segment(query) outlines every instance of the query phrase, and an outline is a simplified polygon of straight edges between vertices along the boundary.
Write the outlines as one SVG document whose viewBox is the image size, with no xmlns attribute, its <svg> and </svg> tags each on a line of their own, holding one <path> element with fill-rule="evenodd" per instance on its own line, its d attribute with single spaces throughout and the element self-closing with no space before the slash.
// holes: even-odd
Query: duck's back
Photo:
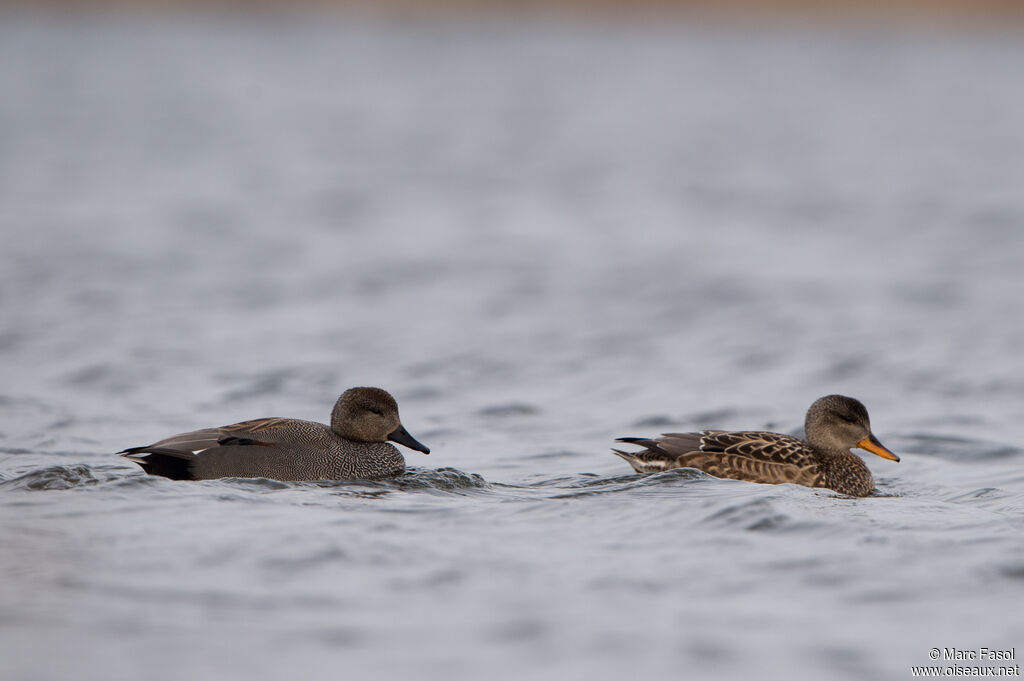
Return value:
<svg viewBox="0 0 1024 681">
<path fill-rule="evenodd" d="M 639 472 L 651 472 L 673 468 L 695 468 L 717 477 L 765 483 L 791 483 L 814 487 L 823 486 L 823 474 L 811 448 L 800 439 L 782 434 L 759 431 L 723 431 L 707 430 L 694 433 L 668 433 L 654 439 L 634 438 L 620 438 L 620 440 L 645 447 L 645 451 L 627 453 L 616 451 Z"/>
</svg>

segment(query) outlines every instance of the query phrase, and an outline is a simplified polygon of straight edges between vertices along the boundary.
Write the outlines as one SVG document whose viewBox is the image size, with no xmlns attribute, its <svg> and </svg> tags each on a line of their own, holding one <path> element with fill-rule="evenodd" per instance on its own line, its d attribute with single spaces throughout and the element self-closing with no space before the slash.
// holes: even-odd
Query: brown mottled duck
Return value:
<svg viewBox="0 0 1024 681">
<path fill-rule="evenodd" d="M 716 477 L 770 484 L 789 483 L 826 488 L 851 496 L 868 496 L 874 492 L 874 480 L 864 461 L 849 450 L 856 447 L 898 463 L 899 457 L 883 446 L 871 431 L 868 413 L 863 404 L 854 398 L 838 395 L 828 395 L 815 401 L 808 410 L 805 422 L 806 441 L 788 435 L 761 431 L 730 431 L 708 430 L 692 433 L 668 433 L 656 438 L 623 437 L 616 441 L 643 446 L 645 450 L 634 452 L 614 451 L 640 473 L 653 473 L 675 468 L 696 468 Z"/>
</svg>

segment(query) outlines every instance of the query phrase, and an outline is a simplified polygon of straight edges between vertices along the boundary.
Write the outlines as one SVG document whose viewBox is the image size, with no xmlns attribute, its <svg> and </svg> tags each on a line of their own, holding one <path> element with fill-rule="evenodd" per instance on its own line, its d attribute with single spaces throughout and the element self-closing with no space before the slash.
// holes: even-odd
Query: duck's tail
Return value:
<svg viewBox="0 0 1024 681">
<path fill-rule="evenodd" d="M 660 472 L 666 469 L 665 462 L 656 458 L 644 457 L 643 454 L 650 454 L 649 450 L 643 450 L 636 452 L 627 452 L 613 447 L 611 451 L 624 460 L 638 473 L 649 473 Z M 618 441 L 629 441 L 634 438 L 618 438 Z"/>
<path fill-rule="evenodd" d="M 157 451 L 144 447 L 135 447 L 123 451 L 119 454 L 138 464 L 147 474 L 160 476 L 175 480 L 194 480 L 195 476 L 192 470 L 192 457 L 181 457 L 180 452 L 173 454 Z"/>
</svg>

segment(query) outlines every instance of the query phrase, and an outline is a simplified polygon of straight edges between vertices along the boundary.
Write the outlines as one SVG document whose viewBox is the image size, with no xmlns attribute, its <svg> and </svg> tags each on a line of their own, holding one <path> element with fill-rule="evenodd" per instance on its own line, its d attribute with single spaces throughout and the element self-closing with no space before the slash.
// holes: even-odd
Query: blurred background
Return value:
<svg viewBox="0 0 1024 681">
<path fill-rule="evenodd" d="M 1019 1 L 853 2 L 578 2 L 548 3 L 9 2 L 0 12 L 0 635 L 5 679 L 335 678 L 345 672 L 372 678 L 678 678 L 905 678 L 933 647 L 1020 647 L 1024 630 L 1012 610 L 1024 573 L 1024 324 L 1024 49 Z M 188 484 L 146 477 L 113 452 L 186 430 L 271 415 L 326 420 L 337 394 L 354 385 L 380 385 L 397 396 L 405 425 L 432 453 L 406 452 L 410 473 L 393 482 L 313 484 L 228 480 Z M 706 428 L 768 428 L 799 435 L 807 405 L 834 391 L 863 399 L 877 435 L 903 462 L 872 461 L 880 496 L 856 501 L 813 490 L 722 481 L 685 471 L 638 477 L 608 451 L 614 437 Z"/>
<path fill-rule="evenodd" d="M 44 7 L 62 9 L 142 9 L 163 8 L 197 10 L 213 9 L 243 12 L 261 9 L 292 11 L 296 9 L 324 9 L 330 11 L 421 13 L 425 15 L 440 12 L 450 15 L 473 13 L 499 13 L 506 16 L 541 11 L 557 11 L 577 16 L 588 13 L 613 12 L 621 16 L 643 12 L 657 12 L 668 18 L 676 18 L 682 13 L 695 11 L 712 15 L 728 12 L 749 16 L 782 12 L 805 18 L 827 17 L 842 14 L 888 19 L 899 13 L 917 23 L 928 23 L 945 14 L 952 14 L 989 20 L 1003 18 L 1021 18 L 1022 6 L 1013 0 L 893 0 L 882 2 L 839 0 L 827 3 L 818 3 L 807 0 L 636 0 L 629 2 L 618 0 L 557 0 L 545 2 L 535 0 L 513 3 L 502 0 L 439 0 L 427 2 L 413 2 L 409 0 L 300 0 L 289 2 L 274 0 L 55 0 L 46 1 L 31 0 L 23 2 L 8 2 L 13 6 L 32 8 Z"/>
</svg>

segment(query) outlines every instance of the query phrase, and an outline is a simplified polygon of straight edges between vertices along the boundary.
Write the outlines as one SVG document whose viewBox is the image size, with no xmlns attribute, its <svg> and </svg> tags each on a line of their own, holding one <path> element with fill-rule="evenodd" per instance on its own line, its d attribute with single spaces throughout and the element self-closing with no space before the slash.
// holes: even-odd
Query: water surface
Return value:
<svg viewBox="0 0 1024 681">
<path fill-rule="evenodd" d="M 0 521 L 0 636 L 6 679 L 549 678 L 907 678 L 933 647 L 1022 647 L 1024 627 L 1016 607 L 1024 582 L 1024 382 L 1021 266 L 1024 261 L 1024 46 L 1015 35 L 904 34 L 878 30 L 756 32 L 699 25 L 405 24 L 349 19 L 242 22 L 9 18 L 0 25 Z M 433 453 L 407 452 L 410 471 L 394 481 L 309 483 L 237 480 L 184 483 L 148 477 L 112 452 L 185 430 L 272 415 L 325 420 L 338 393 L 353 385 L 381 385 L 397 396 L 405 424 Z M 878 437 L 904 459 L 898 465 L 871 456 L 879 496 L 852 500 L 827 491 L 717 480 L 689 470 L 639 477 L 608 451 L 614 437 L 711 427 L 799 431 L 808 404 L 833 391 L 863 399 Z"/>
</svg>

